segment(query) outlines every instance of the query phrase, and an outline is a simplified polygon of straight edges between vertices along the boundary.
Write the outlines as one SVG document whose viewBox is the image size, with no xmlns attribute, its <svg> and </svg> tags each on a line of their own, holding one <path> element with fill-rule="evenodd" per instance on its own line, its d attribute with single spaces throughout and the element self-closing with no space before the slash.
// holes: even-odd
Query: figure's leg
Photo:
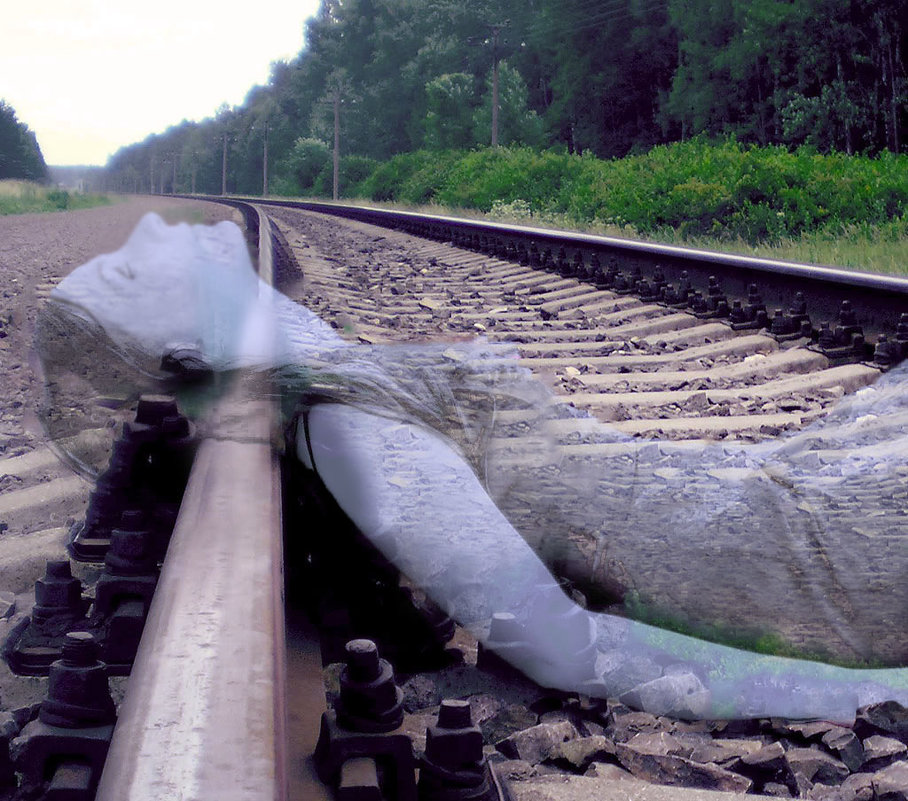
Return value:
<svg viewBox="0 0 908 801">
<path fill-rule="evenodd" d="M 574 605 L 555 585 L 553 577 L 491 500 L 464 458 L 447 439 L 424 428 L 338 404 L 322 404 L 308 412 L 308 442 L 301 423 L 297 439 L 297 454 L 304 464 L 315 469 L 340 506 L 379 549 L 388 544 L 397 566 L 455 618 L 488 643 L 490 620 L 495 613 L 515 615 L 525 646 L 509 651 L 509 660 L 543 685 L 595 695 L 626 694 L 627 701 L 651 711 L 693 717 L 779 716 L 848 719 L 859 704 L 894 697 L 908 702 L 908 670 L 856 671 L 810 662 L 755 655 L 668 632 L 606 614 L 590 613 Z"/>
</svg>

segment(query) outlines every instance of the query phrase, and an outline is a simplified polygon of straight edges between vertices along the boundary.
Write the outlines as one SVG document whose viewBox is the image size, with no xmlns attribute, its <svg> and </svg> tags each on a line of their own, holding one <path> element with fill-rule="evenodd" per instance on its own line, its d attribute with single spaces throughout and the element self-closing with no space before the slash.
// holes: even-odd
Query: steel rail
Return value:
<svg viewBox="0 0 908 801">
<path fill-rule="evenodd" d="M 804 292 L 808 313 L 816 329 L 822 321 L 834 325 L 844 300 L 850 302 L 868 340 L 883 334 L 891 339 L 895 333 L 902 313 L 908 312 L 908 279 L 828 267 L 743 256 L 580 233 L 334 203 L 265 198 L 255 202 L 269 205 L 307 210 L 400 230 L 434 239 L 455 239 L 466 236 L 485 238 L 487 252 L 501 252 L 509 245 L 529 246 L 534 242 L 538 248 L 565 249 L 569 260 L 579 251 L 588 262 L 594 252 L 604 265 L 611 259 L 616 259 L 625 275 L 638 268 L 650 278 L 658 266 L 669 283 L 677 282 L 685 271 L 694 288 L 706 291 L 710 276 L 717 275 L 728 298 L 746 300 L 749 286 L 756 285 L 770 313 L 776 308 L 788 309 L 797 292 Z"/>
<path fill-rule="evenodd" d="M 236 386 L 216 411 L 211 433 L 200 446 L 147 620 L 97 794 L 98 801 L 135 801 L 173 799 L 272 801 L 287 798 L 286 693 L 280 488 L 279 468 L 271 443 L 273 408 L 249 397 Z M 271 237 L 259 236 L 259 273 L 270 282 L 272 271 Z M 268 218 L 259 210 L 251 215 L 258 233 L 270 230 Z"/>
</svg>

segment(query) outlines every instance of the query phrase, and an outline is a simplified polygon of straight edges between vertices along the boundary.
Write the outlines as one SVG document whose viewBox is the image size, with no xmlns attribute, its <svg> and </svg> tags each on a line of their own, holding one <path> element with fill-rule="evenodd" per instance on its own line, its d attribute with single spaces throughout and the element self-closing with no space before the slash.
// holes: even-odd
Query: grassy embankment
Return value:
<svg viewBox="0 0 908 801">
<path fill-rule="evenodd" d="M 355 157 L 342 161 L 342 195 L 408 207 L 428 205 L 441 212 L 480 213 L 496 219 L 782 259 L 899 274 L 908 273 L 908 156 L 885 153 L 877 157 L 820 154 L 804 147 L 792 153 L 781 147 L 750 147 L 731 140 L 718 143 L 698 139 L 611 161 L 520 148 L 458 152 L 414 152 L 377 165 Z M 312 187 L 301 187 L 304 193 L 331 184 L 317 179 Z"/>
<path fill-rule="evenodd" d="M 108 204 L 112 202 L 108 196 L 102 194 L 74 193 L 44 186 L 31 182 L 12 179 L 0 180 L 0 215 L 17 214 L 33 212 L 46 212 L 79 209 Z"/>
</svg>

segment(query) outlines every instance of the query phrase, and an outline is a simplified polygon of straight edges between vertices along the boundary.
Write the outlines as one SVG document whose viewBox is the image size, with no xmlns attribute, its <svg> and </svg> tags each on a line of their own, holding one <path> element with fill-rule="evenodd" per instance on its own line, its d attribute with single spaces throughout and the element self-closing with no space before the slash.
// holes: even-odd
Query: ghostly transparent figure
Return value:
<svg viewBox="0 0 908 801">
<path fill-rule="evenodd" d="M 94 259 L 76 270 L 53 291 L 38 323 L 38 344 L 48 384 L 42 415 L 51 437 L 89 468 L 86 452 L 76 453 L 79 431 L 98 425 L 95 395 L 158 390 L 163 355 L 223 376 L 267 372 L 291 421 L 307 419 L 292 438 L 299 460 L 317 475 L 358 528 L 446 611 L 491 648 L 543 686 L 622 700 L 645 711 L 690 718 L 781 716 L 849 721 L 860 705 L 890 699 L 908 703 L 908 584 L 905 580 L 908 480 L 902 458 L 908 446 L 905 370 L 895 370 L 803 432 L 762 444 L 684 444 L 635 441 L 601 424 L 591 455 L 565 455 L 551 434 L 565 410 L 517 363 L 513 348 L 485 343 L 364 347 L 347 344 L 315 314 L 270 288 L 255 276 L 241 232 L 234 224 L 171 226 L 148 214 L 121 250 Z M 558 564 L 596 586 L 702 626 L 740 626 L 772 635 L 784 644 L 827 644 L 840 660 L 891 666 L 860 669 L 739 650 L 577 605 L 564 593 L 546 563 Z"/>
</svg>

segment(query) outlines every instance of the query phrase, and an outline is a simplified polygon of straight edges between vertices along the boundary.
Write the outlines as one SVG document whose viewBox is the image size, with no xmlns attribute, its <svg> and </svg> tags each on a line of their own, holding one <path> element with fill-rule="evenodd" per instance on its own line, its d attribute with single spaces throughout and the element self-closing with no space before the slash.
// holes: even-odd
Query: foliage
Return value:
<svg viewBox="0 0 908 801">
<path fill-rule="evenodd" d="M 399 155 L 379 164 L 373 172 L 361 185 L 361 195 L 376 200 L 396 200 L 404 203 L 417 204 L 429 203 L 435 199 L 441 187 L 450 181 L 449 174 L 451 169 L 462 158 L 462 153 L 457 151 L 445 151 L 433 152 L 423 150 L 412 153 Z"/>
<path fill-rule="evenodd" d="M 18 178 L 27 180 L 42 181 L 47 178 L 47 167 L 34 133 L 23 123 L 19 121 L 14 108 L 0 98 L 0 179 Z"/>
<path fill-rule="evenodd" d="M 283 176 L 291 182 L 292 191 L 285 191 L 286 194 L 304 194 L 312 190 L 319 176 L 332 159 L 331 150 L 320 140 L 309 138 L 298 138 L 294 144 L 290 152 L 278 166 L 278 173 Z"/>
<path fill-rule="evenodd" d="M 81 193 L 71 193 L 65 190 L 51 189 L 32 182 L 7 179 L 0 181 L 0 215 L 80 209 L 109 204 L 111 200 L 105 195 Z"/>
<path fill-rule="evenodd" d="M 680 134 L 733 134 L 746 141 L 769 143 L 812 144 L 824 150 L 843 150 L 849 153 L 887 148 L 897 153 L 902 148 L 906 121 L 905 17 L 903 4 L 893 0 L 865 0 L 859 6 L 849 0 L 730 0 L 724 4 L 706 0 L 669 0 L 669 15 L 679 41 L 679 57 L 669 92 L 660 110 L 667 124 L 680 124 Z"/>
<path fill-rule="evenodd" d="M 469 147 L 475 143 L 473 127 L 474 82 L 472 76 L 465 73 L 452 73 L 439 76 L 428 82 L 425 87 L 427 108 L 425 120 L 425 146 L 431 149 L 464 148 Z"/>
<path fill-rule="evenodd" d="M 519 208 L 525 215 L 563 215 L 575 224 L 601 223 L 652 235 L 670 228 L 684 237 L 708 236 L 751 243 L 773 242 L 811 232 L 851 225 L 880 226 L 908 216 L 908 155 L 882 154 L 876 158 L 840 154 L 824 155 L 808 147 L 791 152 L 781 146 L 757 147 L 729 139 L 713 143 L 701 138 L 653 149 L 647 153 L 608 161 L 556 152 L 541 152 L 526 148 L 488 148 L 470 151 L 420 152 L 399 156 L 379 165 L 359 186 L 363 194 L 373 200 L 439 204 L 482 211 Z"/>
<path fill-rule="evenodd" d="M 129 191 L 221 193 L 223 172 L 225 191 L 249 194 L 261 192 L 267 150 L 271 190 L 302 191 L 292 153 L 298 140 L 312 137 L 333 144 L 336 105 L 340 153 L 387 161 L 396 155 L 426 150 L 466 149 L 491 142 L 491 73 L 496 62 L 500 70 L 500 142 L 607 159 L 646 154 L 654 147 L 705 136 L 764 146 L 811 147 L 824 154 L 904 153 L 908 119 L 907 26 L 901 0 L 727 0 L 667 0 L 662 4 L 617 0 L 597 5 L 585 0 L 342 0 L 322 0 L 318 14 L 307 22 L 304 46 L 292 61 L 274 64 L 267 85 L 253 87 L 240 107 L 222 107 L 212 119 L 182 123 L 119 151 L 108 165 L 108 186 Z M 759 198 L 740 198 L 726 180 L 692 175 L 667 187 L 666 208 L 654 208 L 648 226 L 676 218 L 678 209 L 692 209 L 691 233 L 709 228 L 717 208 L 737 209 L 748 236 L 783 236 L 800 226 L 789 222 L 799 187 L 780 209 Z M 659 188 L 618 186 L 596 166 L 578 166 L 554 206 L 585 220 L 600 219 L 602 182 L 608 180 L 632 210 Z M 434 194 L 439 183 L 425 176 L 408 195 Z M 756 179 L 745 176 L 740 195 Z M 496 197 L 489 191 L 484 207 Z"/>
<path fill-rule="evenodd" d="M 543 140 L 542 123 L 535 111 L 528 108 L 528 93 L 526 85 L 519 72 L 509 66 L 506 62 L 501 62 L 499 70 L 499 87 L 498 142 L 502 145 L 521 144 L 531 146 L 539 146 Z M 492 108 L 492 75 L 486 80 L 486 101 L 478 107 L 474 113 L 475 140 L 484 143 L 491 142 Z"/>
<path fill-rule="evenodd" d="M 360 156 L 346 156 L 340 158 L 338 169 L 338 197 L 360 196 L 362 183 L 375 171 L 377 164 L 375 160 Z M 313 184 L 313 194 L 331 198 L 333 192 L 333 161 L 329 161 L 324 167 Z"/>
</svg>

